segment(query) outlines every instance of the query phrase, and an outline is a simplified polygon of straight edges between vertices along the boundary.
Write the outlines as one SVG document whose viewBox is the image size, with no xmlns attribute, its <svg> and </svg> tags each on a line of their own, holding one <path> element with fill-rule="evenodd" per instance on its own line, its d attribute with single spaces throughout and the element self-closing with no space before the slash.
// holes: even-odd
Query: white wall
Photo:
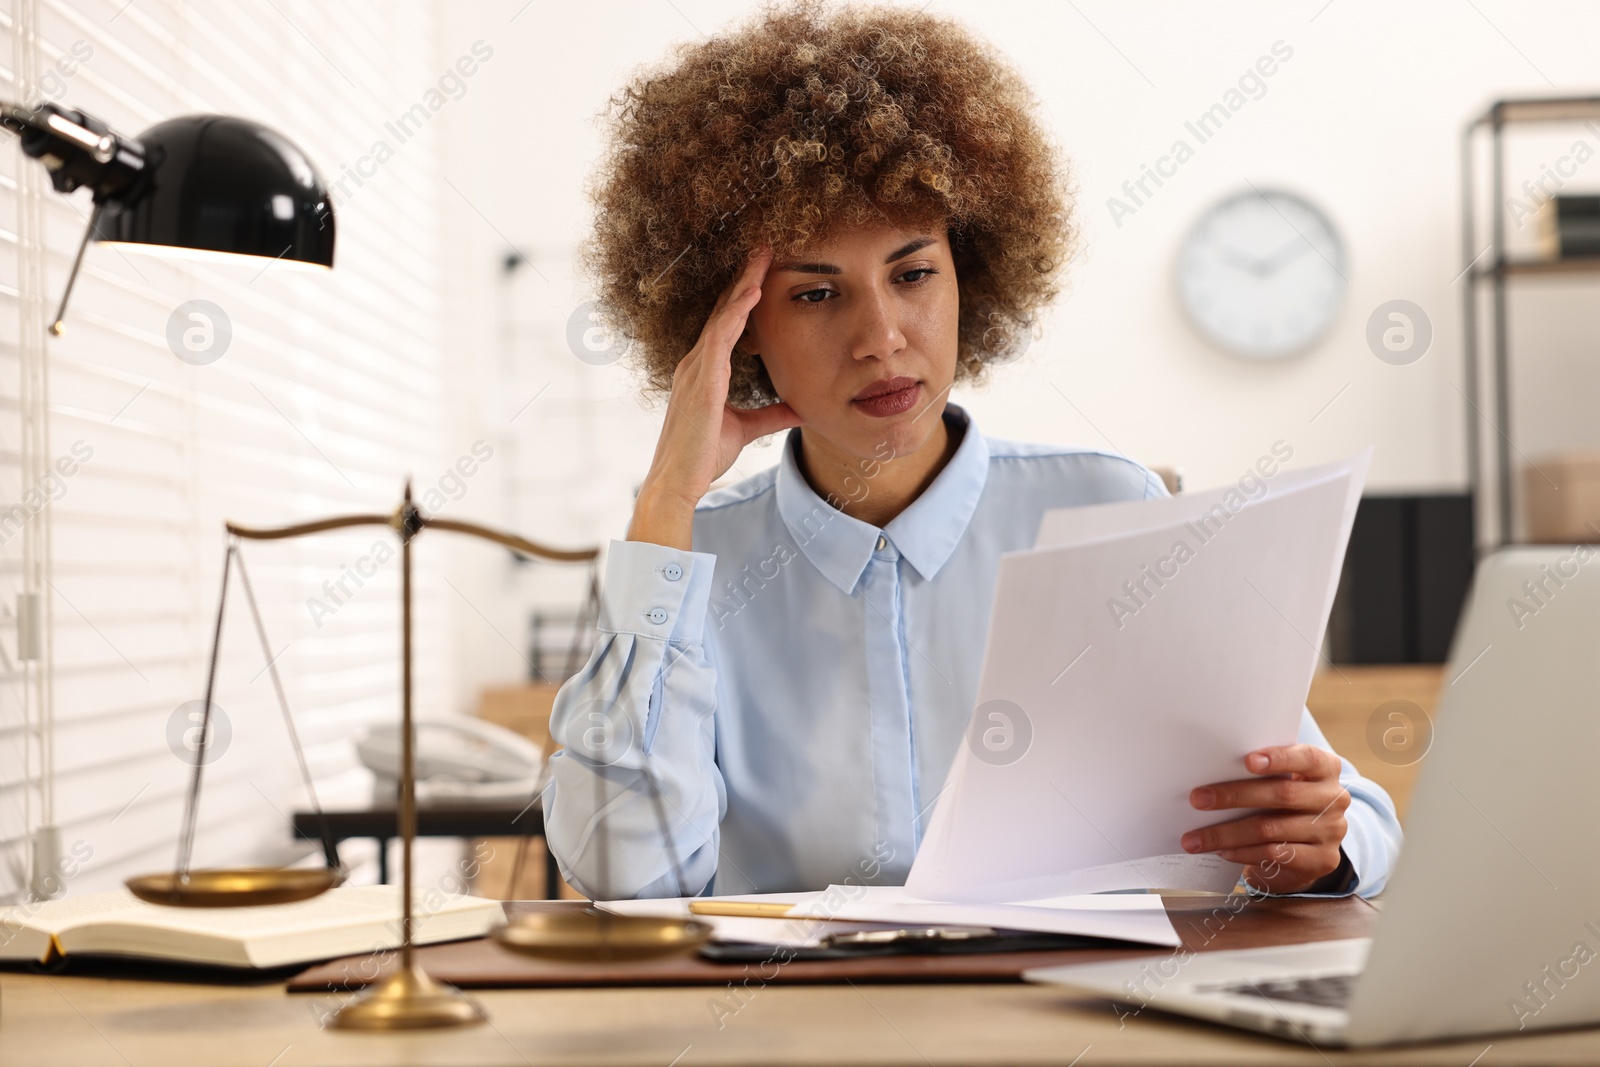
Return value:
<svg viewBox="0 0 1600 1067">
<path fill-rule="evenodd" d="M 1600 90 L 1600 8 L 1575 2 L 1271 2 L 1110 4 L 936 0 L 932 8 L 963 18 L 1012 57 L 1039 92 L 1050 124 L 1077 167 L 1087 249 L 1043 338 L 983 394 L 956 393 L 990 434 L 1114 447 L 1149 463 L 1183 465 L 1192 487 L 1232 480 L 1279 438 L 1292 444 L 1296 463 L 1323 462 L 1375 444 L 1374 490 L 1455 490 L 1465 485 L 1462 349 L 1459 140 L 1465 123 L 1495 97 Z M 450 362 L 462 372 L 457 416 L 525 452 L 502 500 L 474 489 L 462 507 L 514 522 L 525 535 L 567 543 L 602 543 L 624 530 L 632 486 L 648 467 L 660 412 L 641 410 L 624 369 L 580 364 L 565 347 L 565 318 L 586 296 L 564 258 L 588 220 L 581 188 L 600 146 L 593 117 L 636 64 L 663 59 L 673 43 L 716 32 L 752 5 L 714 0 L 543 5 L 515 1 L 452 6 L 441 41 L 487 40 L 496 53 L 447 117 L 452 133 L 449 271 Z M 1186 326 L 1173 295 L 1170 272 L 1181 237 L 1204 207 L 1249 183 L 1289 187 L 1320 203 L 1343 233 L 1350 289 L 1332 335 L 1306 355 L 1277 367 L 1246 364 L 1213 350 Z M 1567 443 L 1600 444 L 1596 420 L 1593 281 L 1534 281 L 1512 301 L 1520 322 L 1512 341 L 1541 392 L 1519 398 L 1517 431 L 1530 454 Z M 1105 204 L 1280 39 L 1294 55 L 1136 214 L 1116 225 Z M 1380 363 L 1363 341 L 1369 312 L 1394 297 L 1421 304 L 1436 330 L 1431 352 L 1409 367 Z M 496 629 L 516 640 L 527 604 L 543 594 L 496 563 L 473 579 Z M 481 617 L 465 617 L 459 633 L 467 663 L 464 686 L 526 671 Z M 514 349 L 494 333 L 500 257 L 510 242 L 532 255 L 540 273 L 524 271 L 513 285 Z M 1600 149 L 1600 135 L 1577 130 L 1538 140 L 1507 157 L 1515 186 L 1582 136 Z M 1566 191 L 1600 187 L 1600 159 L 1568 181 Z M 753 448 L 738 464 L 747 473 L 772 463 L 771 448 Z M 508 418 L 540 388 L 539 399 L 511 426 Z"/>
</svg>

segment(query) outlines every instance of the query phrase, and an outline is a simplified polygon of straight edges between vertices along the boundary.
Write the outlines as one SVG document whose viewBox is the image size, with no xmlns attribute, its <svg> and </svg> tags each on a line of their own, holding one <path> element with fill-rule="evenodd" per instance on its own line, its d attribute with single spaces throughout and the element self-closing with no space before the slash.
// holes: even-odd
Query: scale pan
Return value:
<svg viewBox="0 0 1600 1067">
<path fill-rule="evenodd" d="M 244 868 L 195 870 L 181 877 L 175 871 L 129 878 L 125 884 L 136 897 L 152 904 L 191 908 L 255 906 L 296 902 L 317 896 L 343 882 L 344 874 L 341 870 L 325 868 Z"/>
<path fill-rule="evenodd" d="M 615 915 L 591 908 L 582 911 L 538 912 L 523 915 L 492 930 L 490 935 L 503 947 L 530 956 L 568 962 L 632 961 L 695 952 L 711 938 L 712 926 L 696 920 Z"/>
</svg>

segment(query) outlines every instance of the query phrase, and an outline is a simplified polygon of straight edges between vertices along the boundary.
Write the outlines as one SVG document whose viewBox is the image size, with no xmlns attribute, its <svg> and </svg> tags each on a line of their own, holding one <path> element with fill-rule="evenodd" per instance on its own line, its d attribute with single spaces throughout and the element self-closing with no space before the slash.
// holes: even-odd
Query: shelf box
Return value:
<svg viewBox="0 0 1600 1067">
<path fill-rule="evenodd" d="M 1567 452 L 1534 460 L 1523 470 L 1526 507 L 1527 541 L 1534 543 L 1572 544 L 1600 542 L 1600 452 Z"/>
</svg>

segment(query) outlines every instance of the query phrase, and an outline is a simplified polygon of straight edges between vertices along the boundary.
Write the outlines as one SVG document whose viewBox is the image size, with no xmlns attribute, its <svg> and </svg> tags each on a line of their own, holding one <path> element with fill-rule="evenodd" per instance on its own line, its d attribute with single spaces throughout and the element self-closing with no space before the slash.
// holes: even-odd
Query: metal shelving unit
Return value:
<svg viewBox="0 0 1600 1067">
<path fill-rule="evenodd" d="M 1491 418 L 1495 432 L 1493 500 L 1494 548 L 1510 541 L 1513 528 L 1513 498 L 1507 321 L 1507 290 L 1510 279 L 1518 277 L 1600 273 L 1600 256 L 1550 261 L 1507 258 L 1505 246 L 1505 212 L 1504 133 L 1507 126 L 1518 124 L 1548 124 L 1600 120 L 1600 96 L 1500 100 L 1466 126 L 1462 142 L 1463 263 L 1469 276 L 1464 291 L 1468 464 L 1468 478 L 1475 506 L 1487 496 L 1483 472 L 1481 421 Z M 1489 247 L 1478 249 L 1475 144 L 1486 129 L 1491 141 L 1492 177 L 1492 221 Z M 1482 381 L 1479 353 L 1479 283 L 1487 283 L 1490 291 L 1489 318 L 1492 413 L 1484 410 L 1479 392 Z M 1487 262 L 1478 266 L 1478 260 L 1491 253 Z"/>
</svg>

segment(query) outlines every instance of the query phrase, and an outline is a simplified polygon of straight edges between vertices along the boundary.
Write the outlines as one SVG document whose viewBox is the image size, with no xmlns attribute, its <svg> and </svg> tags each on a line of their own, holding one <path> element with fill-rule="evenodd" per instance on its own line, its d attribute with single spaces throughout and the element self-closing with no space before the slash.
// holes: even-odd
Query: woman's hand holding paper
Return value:
<svg viewBox="0 0 1600 1067">
<path fill-rule="evenodd" d="M 1182 847 L 1189 853 L 1213 852 L 1230 861 L 1246 864 L 1245 878 L 1252 887 L 1275 894 L 1318 891 L 1318 883 L 1336 871 L 1341 865 L 1341 845 L 1347 829 L 1345 813 L 1352 799 L 1340 782 L 1341 762 L 1334 753 L 1314 745 L 1298 744 L 1261 749 L 1246 756 L 1246 768 L 1258 777 L 1212 784 L 1194 789 L 1189 797 L 1193 807 L 1207 811 L 1248 808 L 1259 810 L 1243 818 L 1191 831 L 1183 836 Z"/>
</svg>

